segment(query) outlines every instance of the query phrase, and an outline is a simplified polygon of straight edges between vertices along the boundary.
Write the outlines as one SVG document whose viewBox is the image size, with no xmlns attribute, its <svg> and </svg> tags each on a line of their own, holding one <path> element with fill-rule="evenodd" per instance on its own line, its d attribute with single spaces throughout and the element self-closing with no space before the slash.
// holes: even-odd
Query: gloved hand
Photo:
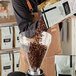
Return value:
<svg viewBox="0 0 76 76">
<path fill-rule="evenodd" d="M 38 26 L 38 21 L 37 21 L 33 24 L 29 24 L 30 26 L 29 25 L 27 30 L 25 30 L 25 36 L 28 38 L 32 38 L 35 34 L 36 30 Z"/>
<path fill-rule="evenodd" d="M 46 30 L 46 25 L 41 14 L 39 12 L 39 17 L 38 21 L 34 22 L 35 23 L 31 23 L 27 24 L 29 25 L 27 30 L 25 30 L 25 36 L 28 38 L 33 38 L 36 34 L 45 30 Z"/>
</svg>

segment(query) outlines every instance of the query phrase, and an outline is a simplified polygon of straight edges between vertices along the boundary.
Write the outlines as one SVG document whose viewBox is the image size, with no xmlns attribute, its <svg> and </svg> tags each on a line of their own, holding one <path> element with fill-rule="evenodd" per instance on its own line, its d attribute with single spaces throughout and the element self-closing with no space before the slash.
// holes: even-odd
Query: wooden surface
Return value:
<svg viewBox="0 0 76 76">
<path fill-rule="evenodd" d="M 4 1 L 0 1 L 0 3 L 10 3 L 10 1 L 6 1 L 8 0 Z"/>
<path fill-rule="evenodd" d="M 15 51 L 16 50 L 20 50 L 20 48 L 15 48 L 11 49 L 2 49 L 4 50 L 0 49 L 0 53 L 7 52 Z"/>
<path fill-rule="evenodd" d="M 10 26 L 12 24 L 16 24 L 16 22 L 14 21 L 10 22 L 4 23 L 0 23 L 0 27 L 3 26 Z"/>
<path fill-rule="evenodd" d="M 0 26 L 6 26 L 12 24 L 16 24 L 16 20 L 14 16 L 10 16 L 7 18 L 0 18 Z"/>
</svg>

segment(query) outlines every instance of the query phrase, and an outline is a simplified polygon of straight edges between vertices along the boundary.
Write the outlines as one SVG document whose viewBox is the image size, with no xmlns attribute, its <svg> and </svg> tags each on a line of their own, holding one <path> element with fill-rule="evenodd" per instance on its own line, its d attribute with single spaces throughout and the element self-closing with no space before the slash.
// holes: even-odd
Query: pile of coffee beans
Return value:
<svg viewBox="0 0 76 76">
<path fill-rule="evenodd" d="M 45 53 L 47 49 L 47 47 L 43 45 L 35 43 L 31 43 L 30 46 L 29 53 L 28 51 L 28 56 L 29 62 L 31 66 L 34 70 L 38 70 L 36 69 L 39 68 L 44 57 Z"/>
</svg>

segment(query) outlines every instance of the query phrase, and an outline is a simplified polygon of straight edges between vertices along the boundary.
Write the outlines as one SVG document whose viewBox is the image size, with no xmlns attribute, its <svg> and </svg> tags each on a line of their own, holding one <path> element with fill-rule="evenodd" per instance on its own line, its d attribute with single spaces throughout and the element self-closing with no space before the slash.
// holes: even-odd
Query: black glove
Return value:
<svg viewBox="0 0 76 76">
<path fill-rule="evenodd" d="M 39 31 L 46 31 L 47 30 L 46 25 L 41 14 L 39 12 L 39 20 L 34 23 L 30 24 L 29 22 L 28 26 L 29 25 L 27 29 L 25 29 L 25 36 L 28 38 L 33 38 L 31 37 L 35 36 L 36 32 L 36 30 Z"/>
<path fill-rule="evenodd" d="M 38 21 L 34 22 L 36 23 L 30 25 L 26 31 L 25 29 L 25 36 L 28 38 L 32 38 L 35 34 L 36 30 L 38 26 Z"/>
</svg>

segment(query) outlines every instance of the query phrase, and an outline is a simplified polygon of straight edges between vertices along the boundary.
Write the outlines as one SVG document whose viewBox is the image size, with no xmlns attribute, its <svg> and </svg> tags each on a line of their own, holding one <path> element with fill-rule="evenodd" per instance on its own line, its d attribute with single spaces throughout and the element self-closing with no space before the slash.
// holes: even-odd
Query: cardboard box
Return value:
<svg viewBox="0 0 76 76">
<path fill-rule="evenodd" d="M 0 76 L 6 76 L 11 72 L 13 72 L 13 64 L 12 59 L 13 61 L 12 54 L 13 53 L 2 53 L 4 54 L 0 54 Z"/>
<path fill-rule="evenodd" d="M 12 26 L 8 26 L 10 27 L 1 27 L 0 30 L 0 45 L 1 49 L 9 49 L 13 48 L 13 30 Z"/>
<path fill-rule="evenodd" d="M 20 56 L 20 52 L 21 51 L 18 50 L 14 51 L 14 71 L 19 71 L 19 64 Z"/>
<path fill-rule="evenodd" d="M 21 47 L 20 46 L 19 35 L 19 29 L 17 25 L 15 23 L 14 30 L 14 44 L 15 48 Z"/>
</svg>

